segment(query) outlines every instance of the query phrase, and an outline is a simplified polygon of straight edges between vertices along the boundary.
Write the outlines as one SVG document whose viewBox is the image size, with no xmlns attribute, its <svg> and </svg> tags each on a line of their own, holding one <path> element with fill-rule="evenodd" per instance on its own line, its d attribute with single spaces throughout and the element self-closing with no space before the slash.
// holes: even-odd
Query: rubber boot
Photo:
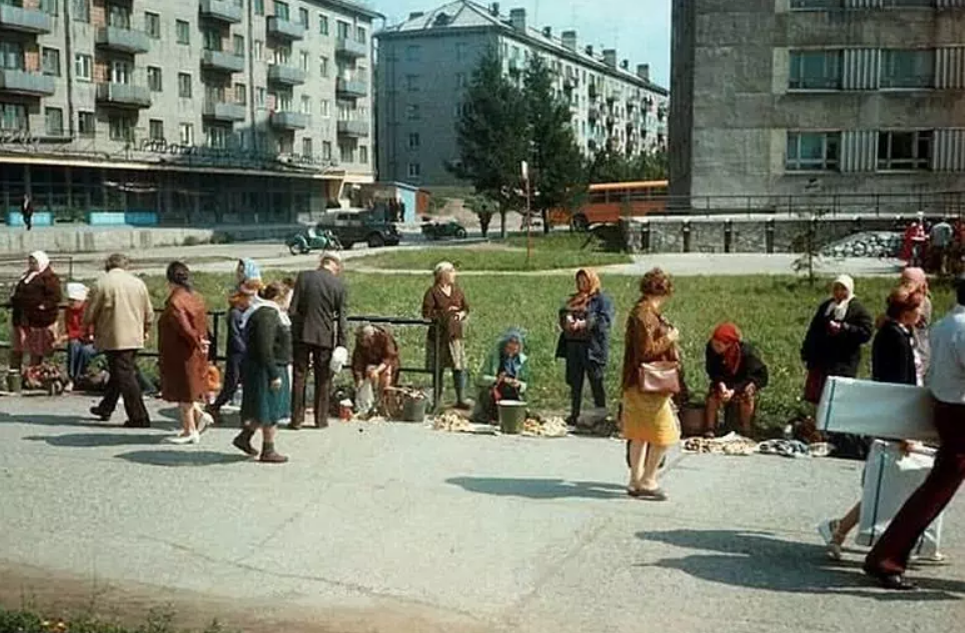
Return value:
<svg viewBox="0 0 965 633">
<path fill-rule="evenodd" d="M 456 408 L 462 410 L 470 410 L 472 406 L 465 397 L 465 392 L 467 379 L 465 370 L 452 370 L 453 378 L 457 399 Z"/>
<path fill-rule="evenodd" d="M 234 446 L 243 452 L 253 457 L 258 455 L 258 451 L 251 445 L 251 440 L 256 430 L 249 426 L 244 426 L 238 436 L 235 437 L 232 443 Z"/>
</svg>

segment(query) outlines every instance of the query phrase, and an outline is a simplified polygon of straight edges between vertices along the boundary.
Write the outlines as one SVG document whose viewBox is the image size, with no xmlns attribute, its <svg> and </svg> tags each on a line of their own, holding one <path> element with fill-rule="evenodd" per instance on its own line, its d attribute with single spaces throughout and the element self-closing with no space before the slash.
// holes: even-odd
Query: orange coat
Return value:
<svg viewBox="0 0 965 633">
<path fill-rule="evenodd" d="M 169 297 L 164 310 L 158 322 L 159 350 L 159 363 L 162 398 L 169 402 L 187 403 L 203 400 L 207 387 L 207 358 L 202 345 L 207 339 L 207 318 L 204 300 L 199 294 L 178 287 Z"/>
</svg>

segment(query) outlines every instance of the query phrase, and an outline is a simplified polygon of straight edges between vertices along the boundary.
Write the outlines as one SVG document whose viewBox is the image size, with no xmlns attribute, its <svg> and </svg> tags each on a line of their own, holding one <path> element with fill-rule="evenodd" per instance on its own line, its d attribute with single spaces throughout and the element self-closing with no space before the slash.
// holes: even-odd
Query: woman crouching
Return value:
<svg viewBox="0 0 965 633">
<path fill-rule="evenodd" d="M 502 335 L 481 369 L 478 383 L 479 393 L 473 417 L 474 421 L 483 424 L 495 422 L 498 418 L 498 402 L 502 400 L 521 400 L 528 387 L 529 375 L 527 357 L 523 351 L 524 343 L 524 335 L 519 329 L 511 329 Z"/>
<path fill-rule="evenodd" d="M 755 410 L 757 393 L 768 385 L 768 369 L 755 349 L 743 340 L 740 330 L 733 323 L 723 323 L 716 328 L 706 348 L 706 370 L 710 382 L 705 411 L 705 437 L 713 438 L 717 429 L 718 413 L 720 409 L 732 403 L 737 407 L 739 428 L 742 435 L 750 438 Z"/>
</svg>

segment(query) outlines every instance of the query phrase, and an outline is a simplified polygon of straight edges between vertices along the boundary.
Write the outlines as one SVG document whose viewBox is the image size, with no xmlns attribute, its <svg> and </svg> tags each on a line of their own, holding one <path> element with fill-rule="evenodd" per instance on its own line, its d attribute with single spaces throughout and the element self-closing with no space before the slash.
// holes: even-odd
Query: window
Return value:
<svg viewBox="0 0 965 633">
<path fill-rule="evenodd" d="M 115 4 L 109 4 L 107 17 L 108 23 L 111 26 L 124 29 L 130 29 L 130 11 L 129 7 Z"/>
<path fill-rule="evenodd" d="M 161 35 L 160 17 L 157 13 L 145 12 L 145 31 L 152 39 L 160 39 Z"/>
<path fill-rule="evenodd" d="M 90 81 L 92 78 L 92 58 L 90 55 L 78 53 L 79 54 L 75 54 L 75 66 L 74 71 L 76 79 L 80 81 Z"/>
<path fill-rule="evenodd" d="M 833 51 L 792 51 L 790 55 L 790 69 L 789 88 L 794 89 L 808 90 L 813 89 L 840 89 L 842 73 L 842 51 L 835 50 Z"/>
<path fill-rule="evenodd" d="M 286 3 L 276 0 L 274 3 L 274 16 L 280 20 L 289 21 L 290 17 L 289 7 Z"/>
<path fill-rule="evenodd" d="M 408 146 L 412 149 L 420 147 L 421 141 L 419 133 L 410 133 L 408 139 Z"/>
<path fill-rule="evenodd" d="M 109 120 L 109 129 L 110 139 L 114 141 L 123 141 L 128 142 L 133 141 L 134 137 L 135 121 L 128 113 L 119 113 L 110 115 Z"/>
<path fill-rule="evenodd" d="M 203 44 L 204 49 L 210 51 L 222 51 L 222 37 L 220 31 L 214 27 L 202 30 Z"/>
<path fill-rule="evenodd" d="M 163 120 L 151 119 L 149 122 L 149 139 L 155 141 L 163 141 L 165 137 L 164 134 L 164 127 Z"/>
<path fill-rule="evenodd" d="M 292 94 L 291 90 L 282 90 L 274 93 L 275 109 L 278 111 L 283 111 L 285 112 L 292 111 Z"/>
<path fill-rule="evenodd" d="M 351 26 L 349 23 L 339 20 L 337 23 L 337 36 L 339 39 L 348 40 L 351 28 Z"/>
<path fill-rule="evenodd" d="M 421 167 L 420 163 L 408 163 L 408 177 L 413 178 L 419 178 L 421 175 Z"/>
<path fill-rule="evenodd" d="M 408 104 L 406 107 L 406 116 L 408 120 L 419 120 L 421 117 L 420 108 L 418 104 Z"/>
<path fill-rule="evenodd" d="M 59 50 L 50 48 L 43 48 L 42 55 L 42 62 L 43 72 L 45 75 L 60 76 L 60 57 Z"/>
<path fill-rule="evenodd" d="M 300 24 L 306 28 L 306 31 L 309 27 L 309 11 L 305 8 L 299 8 L 299 20 Z"/>
<path fill-rule="evenodd" d="M 787 132 L 787 150 L 785 167 L 787 171 L 837 171 L 839 164 L 840 132 Z"/>
<path fill-rule="evenodd" d="M 323 141 L 322 146 L 322 158 L 325 160 L 332 160 L 332 145 L 330 141 Z"/>
<path fill-rule="evenodd" d="M 930 88 L 934 86 L 935 72 L 935 51 L 931 49 L 921 50 L 882 50 L 880 88 Z"/>
<path fill-rule="evenodd" d="M 320 57 L 320 76 L 324 78 L 329 78 L 329 61 L 327 57 Z"/>
<path fill-rule="evenodd" d="M 78 112 L 78 134 L 83 137 L 93 137 L 95 134 L 96 121 L 94 112 L 84 111 Z"/>
<path fill-rule="evenodd" d="M 236 104 L 243 105 L 247 105 L 247 85 L 240 83 L 236 83 L 234 86 L 234 100 Z"/>
<path fill-rule="evenodd" d="M 340 162 L 347 163 L 354 163 L 354 147 L 339 145 Z"/>
<path fill-rule="evenodd" d="M 264 16 L 265 12 L 264 4 L 264 0 L 254 0 L 253 4 L 255 13 L 258 16 Z"/>
<path fill-rule="evenodd" d="M 25 105 L 19 104 L 4 103 L 0 102 L 0 130 L 9 131 L 29 131 L 29 122 Z"/>
<path fill-rule="evenodd" d="M 311 115 L 311 97 L 307 95 L 302 95 L 300 103 L 300 111 L 302 114 Z"/>
<path fill-rule="evenodd" d="M 898 131 L 880 132 L 878 142 L 878 169 L 883 171 L 896 170 L 926 170 L 930 168 L 933 135 L 932 131 L 921 131 L 899 132 Z"/>
<path fill-rule="evenodd" d="M 245 40 L 244 36 L 240 35 L 233 35 L 233 50 L 235 55 L 242 57 L 245 55 Z"/>
<path fill-rule="evenodd" d="M 178 93 L 180 98 L 192 98 L 192 79 L 190 74 L 184 73 L 178 73 Z"/>
<path fill-rule="evenodd" d="M 153 92 L 163 92 L 162 79 L 162 72 L 160 67 L 155 67 L 149 66 L 147 69 L 147 80 L 149 89 Z"/>
<path fill-rule="evenodd" d="M 90 23 L 90 0 L 72 0 L 72 11 L 73 19 L 76 21 Z"/>
<path fill-rule="evenodd" d="M 883 5 L 886 7 L 925 7 L 930 8 L 935 6 L 936 4 L 935 0 L 883 0 Z"/>
<path fill-rule="evenodd" d="M 0 68 L 15 70 L 24 70 L 24 54 L 22 45 L 20 43 L 11 41 L 0 41 Z"/>
<path fill-rule="evenodd" d="M 457 88 L 466 88 L 468 84 L 467 81 L 467 77 L 466 73 L 456 73 L 456 80 Z"/>
<path fill-rule="evenodd" d="M 365 44 L 367 41 L 367 32 L 365 28 L 359 25 L 356 29 L 356 40 L 360 43 Z"/>
<path fill-rule="evenodd" d="M 330 101 L 327 99 L 321 99 L 320 115 L 326 118 L 330 117 L 331 113 L 330 106 Z"/>
<path fill-rule="evenodd" d="M 232 132 L 231 128 L 227 128 L 223 126 L 209 125 L 204 127 L 204 132 L 206 143 L 209 147 L 223 149 L 228 146 L 228 142 Z"/>
<path fill-rule="evenodd" d="M 313 146 L 311 138 L 304 138 L 302 141 L 302 155 L 307 158 L 313 158 Z"/>
<path fill-rule="evenodd" d="M 366 164 L 369 162 L 368 153 L 368 146 L 359 146 L 359 163 Z"/>
<path fill-rule="evenodd" d="M 305 51 L 300 51 L 300 61 L 302 70 L 306 71 L 306 72 L 310 70 L 310 56 L 309 52 Z"/>
<path fill-rule="evenodd" d="M 791 0 L 791 8 L 799 10 L 814 10 L 840 8 L 843 7 L 843 0 Z"/>
<path fill-rule="evenodd" d="M 326 36 L 330 35 L 329 34 L 329 22 L 328 17 L 322 14 L 318 15 L 319 30 L 319 34 Z"/>
<path fill-rule="evenodd" d="M 181 123 L 179 126 L 179 142 L 181 145 L 192 146 L 194 143 L 193 124 L 189 123 Z"/>
<path fill-rule="evenodd" d="M 267 96 L 266 95 L 266 89 L 263 87 L 256 87 L 256 107 L 263 109 L 266 107 Z"/>
<path fill-rule="evenodd" d="M 459 42 L 455 44 L 456 54 L 456 61 L 462 61 L 466 59 L 468 55 L 468 44 L 464 42 Z"/>
<path fill-rule="evenodd" d="M 262 61 L 264 58 L 264 42 L 261 40 L 254 40 L 254 56 L 257 61 Z"/>
<path fill-rule="evenodd" d="M 46 13 L 52 16 L 59 16 L 59 6 L 58 4 L 60 0 L 41 0 L 40 5 L 41 10 Z"/>
<path fill-rule="evenodd" d="M 132 63 L 124 60 L 112 60 L 110 68 L 110 81 L 114 83 L 125 84 L 129 84 L 131 79 L 133 68 Z"/>
<path fill-rule="evenodd" d="M 406 75 L 406 87 L 409 92 L 419 92 L 419 87 L 420 79 L 419 75 Z"/>
<path fill-rule="evenodd" d="M 288 46 L 277 46 L 273 52 L 273 63 L 280 65 L 289 65 L 291 57 L 291 48 Z"/>
<path fill-rule="evenodd" d="M 63 136 L 64 132 L 63 119 L 63 110 L 60 108 L 45 108 L 45 132 L 47 136 L 52 136 L 56 137 Z"/>
<path fill-rule="evenodd" d="M 421 46 L 415 45 L 411 45 L 406 47 L 406 61 L 411 62 L 417 62 L 421 61 Z"/>
<path fill-rule="evenodd" d="M 176 23 L 176 40 L 178 44 L 186 45 L 190 44 L 190 26 L 187 21 L 177 20 Z"/>
</svg>

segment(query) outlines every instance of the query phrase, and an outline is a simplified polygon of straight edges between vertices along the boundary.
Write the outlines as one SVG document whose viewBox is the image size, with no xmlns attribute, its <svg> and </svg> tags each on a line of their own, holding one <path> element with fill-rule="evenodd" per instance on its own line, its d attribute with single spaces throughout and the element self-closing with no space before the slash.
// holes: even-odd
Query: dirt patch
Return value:
<svg viewBox="0 0 965 633">
<path fill-rule="evenodd" d="M 286 603 L 284 599 L 245 602 L 190 592 L 133 583 L 120 584 L 92 578 L 83 578 L 37 568 L 0 561 L 0 604 L 8 609 L 26 609 L 51 617 L 93 616 L 103 621 L 136 627 L 143 625 L 152 609 L 160 609 L 174 614 L 174 624 L 179 629 L 201 630 L 216 620 L 228 630 L 249 633 L 430 633 L 492 633 L 492 625 L 458 614 L 449 614 L 430 607 L 395 603 L 374 599 L 378 606 L 369 609 L 315 608 Z M 292 596 L 295 600 L 307 596 Z"/>
</svg>

